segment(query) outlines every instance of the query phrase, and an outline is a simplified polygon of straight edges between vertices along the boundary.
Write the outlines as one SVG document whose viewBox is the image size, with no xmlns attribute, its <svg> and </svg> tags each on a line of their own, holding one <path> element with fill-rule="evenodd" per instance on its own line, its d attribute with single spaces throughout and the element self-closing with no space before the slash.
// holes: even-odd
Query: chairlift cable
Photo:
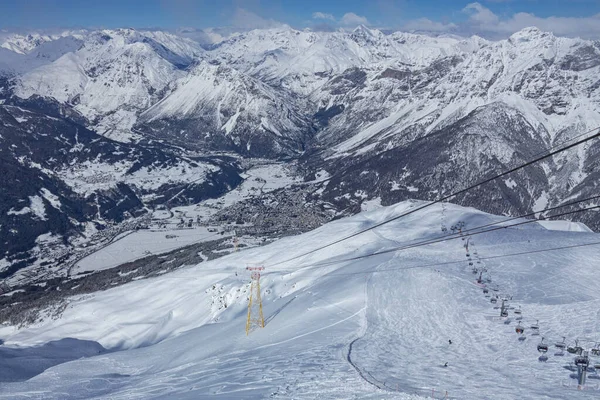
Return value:
<svg viewBox="0 0 600 400">
<path fill-rule="evenodd" d="M 449 237 L 439 238 L 403 246 L 388 249 L 373 253 L 366 254 L 349 258 L 327 261 L 318 263 L 308 264 L 311 266 L 324 266 L 349 261 L 353 261 L 388 253 L 420 247 L 441 242 L 448 240 L 454 240 L 460 238 L 460 236 L 456 237 Z M 473 236 L 476 235 L 527 224 L 537 222 L 539 220 L 528 220 L 510 225 L 496 227 L 481 231 L 470 233 L 469 236 Z M 600 205 L 562 213 L 552 216 L 553 217 L 559 217 L 572 214 L 596 209 L 600 209 Z M 481 257 L 480 260 L 485 260 L 489 257 Z"/>
<path fill-rule="evenodd" d="M 518 166 L 489 178 L 483 180 L 475 184 L 425 204 L 376 224 L 370 227 L 363 229 L 339 239 L 315 248 L 311 250 L 277 263 L 281 264 L 289 262 L 321 250 L 362 234 L 399 219 L 436 204 L 447 200 L 474 189 L 478 187 L 531 165 L 565 151 L 569 149 L 596 138 L 600 137 L 600 128 L 595 128 L 585 133 L 589 133 L 598 130 L 594 135 L 585 138 L 561 148 L 550 152 Z"/>
</svg>

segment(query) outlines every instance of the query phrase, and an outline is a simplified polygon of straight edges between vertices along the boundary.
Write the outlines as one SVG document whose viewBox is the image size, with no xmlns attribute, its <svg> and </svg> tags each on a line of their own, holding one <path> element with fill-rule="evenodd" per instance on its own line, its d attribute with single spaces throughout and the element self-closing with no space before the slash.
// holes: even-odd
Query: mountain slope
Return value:
<svg viewBox="0 0 600 400">
<path fill-rule="evenodd" d="M 496 317 L 499 313 L 474 282 L 461 240 L 450 240 L 434 245 L 320 266 L 320 262 L 359 256 L 440 235 L 442 209 L 439 205 L 398 220 L 324 250 L 289 262 L 283 261 L 410 210 L 421 203 L 408 202 L 337 221 L 300 236 L 283 239 L 265 247 L 248 250 L 157 278 L 139 281 L 83 298 L 74 298 L 59 319 L 49 319 L 19 331 L 6 326 L 0 330 L 9 348 L 34 345 L 67 337 L 95 341 L 109 349 L 122 350 L 58 365 L 24 382 L 4 382 L 2 397 L 38 393 L 52 399 L 69 392 L 71 398 L 89 397 L 106 398 L 197 398 L 201 396 L 259 398 L 271 396 L 302 398 L 336 398 L 343 397 L 415 399 L 414 392 L 425 397 L 448 394 L 448 398 L 477 399 L 491 391 L 501 398 L 562 399 L 577 390 L 570 371 L 562 367 L 573 359 L 571 355 L 557 356 L 550 350 L 547 362 L 539 362 L 536 347 L 542 335 L 550 345 L 565 336 L 569 344 L 600 329 L 596 314 L 600 300 L 598 283 L 593 277 L 599 254 L 594 246 L 483 261 L 491 274 L 490 290 L 497 287 L 502 296 L 512 296 L 511 306 L 521 309 L 527 340 L 517 341 L 513 309 L 507 321 Z M 535 224 L 476 236 L 478 257 L 484 258 L 528 251 L 597 242 L 598 234 L 550 231 Z M 248 279 L 241 266 L 250 260 L 267 266 L 261 281 L 266 326 L 246 336 L 244 329 L 247 309 Z M 445 214 L 449 226 L 463 222 L 466 229 L 504 219 L 447 203 Z M 587 389 L 576 392 L 582 399 L 594 399 L 598 392 L 592 378 Z M 532 336 L 529 327 L 538 320 L 541 336 Z"/>
<path fill-rule="evenodd" d="M 600 96 L 596 77 L 599 71 L 600 54 L 597 43 L 578 39 L 558 38 L 535 29 L 526 29 L 503 41 L 481 43 L 481 47 L 473 52 L 436 60 L 425 68 L 414 68 L 406 65 L 365 67 L 350 69 L 328 81 L 319 92 L 315 92 L 310 96 L 317 108 L 315 116 L 320 126 L 313 162 L 317 169 L 322 168 L 338 176 L 350 165 L 355 165 L 343 178 L 336 177 L 338 186 L 329 197 L 351 196 L 355 205 L 364 199 L 381 196 L 385 205 L 404 198 L 408 191 L 396 189 L 394 195 L 388 191 L 391 184 L 410 172 L 407 185 L 413 188 L 412 196 L 431 199 L 452 187 L 457 189 L 480 181 L 494 171 L 499 172 L 516 163 L 495 163 L 495 167 L 482 169 L 477 160 L 491 148 L 501 160 L 508 153 L 535 154 L 600 126 Z M 520 180 L 513 176 L 514 182 L 523 182 L 517 187 L 500 188 L 496 193 L 512 203 L 508 208 L 480 202 L 477 206 L 497 213 L 539 209 L 558 204 L 577 195 L 571 191 L 593 171 L 594 151 L 582 146 L 546 161 L 541 172 Z M 461 175 L 448 181 L 431 179 L 433 165 L 427 166 L 430 158 L 447 165 L 446 158 Z M 470 125 L 490 133 L 486 139 L 473 146 L 464 134 L 462 119 L 471 119 Z M 455 137 L 443 135 L 445 141 L 436 140 L 440 132 L 453 131 L 464 143 L 454 141 Z M 382 176 L 373 180 L 359 179 L 357 174 L 370 172 Z M 588 216 L 585 221 L 596 228 L 595 216 Z M 460 163 L 455 157 L 456 153 L 465 154 Z M 491 110 L 485 118 L 480 110 Z M 507 110 L 498 115 L 492 110 Z M 464 204 L 475 205 L 466 199 Z M 531 159 L 520 156 L 520 161 Z M 591 181 L 585 183 L 593 188 Z"/>
<path fill-rule="evenodd" d="M 196 202 L 220 195 L 234 187 L 241 181 L 235 161 L 224 158 L 190 158 L 176 156 L 156 147 L 127 145 L 109 140 L 85 128 L 79 123 L 86 120 L 73 110 L 50 99 L 31 97 L 26 100 L 16 98 L 10 99 L 0 106 L 0 155 L 2 162 L 2 175 L 3 191 L 0 203 L 0 257 L 3 269 L 0 273 L 5 277 L 25 266 L 29 266 L 39 255 L 40 247 L 73 246 L 69 241 L 78 235 L 90 235 L 111 225 L 148 212 L 148 208 L 160 204 L 175 205 Z M 44 239 L 53 243 L 39 243 Z"/>
<path fill-rule="evenodd" d="M 493 42 L 476 37 L 465 39 L 402 33 L 385 34 L 362 26 L 350 32 L 309 32 L 283 27 L 235 34 L 205 49 L 188 39 L 160 31 L 112 30 L 93 31 L 39 43 L 22 54 L 10 53 L 16 58 L 39 54 L 44 65 L 10 79 L 0 78 L 0 101 L 17 108 L 41 107 L 49 136 L 42 141 L 33 135 L 27 143 L 70 154 L 60 168 L 52 169 L 44 158 L 34 162 L 53 172 L 79 196 L 91 196 L 96 190 L 111 192 L 102 202 L 106 211 L 132 193 L 140 201 L 113 212 L 110 220 L 127 220 L 134 210 L 173 199 L 174 204 L 194 202 L 232 188 L 239 182 L 239 168 L 265 158 L 299 162 L 306 185 L 291 187 L 287 200 L 300 202 L 288 209 L 298 210 L 306 201 L 317 207 L 328 206 L 332 215 L 350 214 L 377 202 L 389 204 L 409 198 L 434 199 L 531 159 L 534 155 L 600 126 L 600 47 L 597 41 L 561 38 L 530 27 L 504 40 Z M 596 193 L 598 145 L 591 143 L 548 160 L 456 201 L 502 214 L 517 214 L 536 211 Z M 70 129 L 54 117 L 131 145 L 93 145 L 93 159 L 70 150 L 77 144 Z M 598 215 L 579 216 L 595 230 L 600 225 Z M 262 208 L 249 206 L 232 213 L 252 216 Z M 34 105 L 45 96 L 56 98 L 54 106 Z M 24 137 L 36 127 L 25 121 L 18 132 Z M 22 110 L 10 118 L 28 119 Z M 29 205 L 29 194 L 19 200 Z M 21 100 L 11 96 L 11 87 Z"/>
<path fill-rule="evenodd" d="M 120 139 L 126 139 L 132 136 L 130 130 L 138 113 L 160 99 L 171 81 L 184 75 L 182 69 L 191 63 L 202 51 L 198 45 L 191 41 L 161 32 L 140 32 L 129 29 L 94 32 L 87 36 L 82 47 L 78 50 L 66 54 L 51 64 L 38 68 L 19 77 L 14 90 L 16 95 L 27 98 L 35 94 L 54 98 L 60 101 L 74 105 L 102 134 Z"/>
<path fill-rule="evenodd" d="M 327 200 L 339 204 L 340 208 L 359 205 L 365 198 L 380 198 L 384 204 L 392 204 L 407 197 L 433 199 L 453 193 L 492 176 L 498 171 L 506 171 L 534 158 L 546 145 L 540 138 L 539 134 L 520 112 L 501 103 L 495 103 L 480 108 L 455 123 L 404 145 L 367 157 L 355 164 L 347 160 L 348 166 L 340 160 L 333 170 L 341 171 L 330 179 L 324 192 Z M 519 215 L 531 210 L 535 201 L 549 185 L 543 164 L 537 164 L 461 196 L 453 200 L 468 205 L 481 207 L 500 214 Z"/>
<path fill-rule="evenodd" d="M 263 83 L 226 66 L 202 62 L 189 71 L 188 75 L 175 83 L 175 89 L 167 96 L 141 115 L 139 124 L 136 129 L 157 138 L 165 139 L 186 147 L 207 150 L 232 150 L 243 155 L 268 158 L 294 155 L 300 153 L 311 138 L 312 130 L 310 124 L 298 110 L 298 106 L 292 101 Z"/>
</svg>

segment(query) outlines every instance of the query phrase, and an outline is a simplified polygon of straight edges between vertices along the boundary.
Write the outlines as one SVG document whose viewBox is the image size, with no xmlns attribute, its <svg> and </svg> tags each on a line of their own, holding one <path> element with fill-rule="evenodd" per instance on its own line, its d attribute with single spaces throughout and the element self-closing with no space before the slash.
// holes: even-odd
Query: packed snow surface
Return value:
<svg viewBox="0 0 600 400">
<path fill-rule="evenodd" d="M 408 201 L 338 220 L 303 235 L 282 239 L 265 247 L 249 249 L 152 279 L 139 280 L 117 288 L 73 299 L 60 319 L 49 319 L 21 329 L 2 327 L 0 333 L 9 348 L 27 348 L 66 338 L 82 340 L 80 354 L 87 352 L 89 340 L 116 351 L 60 363 L 22 383 L 7 379 L 0 386 L 0 398 L 78 399 L 83 398 L 139 399 L 257 398 L 414 398 L 415 394 L 458 399 L 531 399 L 598 398 L 600 394 L 596 371 L 588 375 L 588 385 L 580 392 L 565 366 L 572 362 L 573 355 L 556 356 L 553 344 L 564 336 L 570 345 L 577 337 L 586 348 L 600 340 L 600 281 L 596 278 L 600 252 L 598 245 L 496 258 L 503 255 L 600 242 L 599 234 L 548 230 L 535 223 L 474 236 L 468 244 L 492 274 L 491 288 L 498 288 L 501 296 L 511 297 L 510 306 L 522 309 L 526 340 L 518 341 L 514 309 L 509 310 L 509 319 L 501 319 L 473 275 L 465 257 L 464 241 L 457 239 L 352 261 L 343 260 L 442 235 L 440 228 L 442 206 L 436 205 L 310 254 L 306 252 L 413 209 L 422 203 Z M 266 327 L 245 334 L 249 277 L 244 268 L 249 264 L 266 266 L 261 282 Z M 449 204 L 445 208 L 445 223 L 450 227 L 464 222 L 466 230 L 505 218 Z M 542 336 L 550 346 L 547 362 L 539 362 L 536 347 Z M 541 336 L 532 336 L 530 326 L 539 320 Z"/>
<path fill-rule="evenodd" d="M 75 274 L 83 272 L 107 269 L 150 255 L 164 253 L 193 243 L 211 240 L 215 240 L 218 233 L 210 232 L 205 228 L 197 227 L 196 228 L 169 230 L 142 230 L 134 232 L 130 232 L 125 236 L 101 249 L 84 258 L 77 263 L 73 272 Z"/>
</svg>

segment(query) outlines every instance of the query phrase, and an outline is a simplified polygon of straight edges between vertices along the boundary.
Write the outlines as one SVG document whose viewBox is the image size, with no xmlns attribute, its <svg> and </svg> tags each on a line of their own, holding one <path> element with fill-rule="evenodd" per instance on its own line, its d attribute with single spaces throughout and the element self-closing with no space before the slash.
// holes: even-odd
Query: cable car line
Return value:
<svg viewBox="0 0 600 400">
<path fill-rule="evenodd" d="M 335 264 L 348 261 L 354 261 L 370 257 L 388 253 L 420 247 L 441 242 L 448 240 L 453 240 L 461 238 L 461 236 L 456 236 L 454 237 L 439 238 L 413 244 L 396 247 L 373 253 L 366 254 L 349 258 L 328 261 L 317 263 L 313 263 L 304 266 L 323 266 Z M 540 222 L 537 220 L 528 220 L 510 225 L 496 227 L 486 230 L 471 233 L 464 236 L 472 236 L 476 235 L 527 224 L 536 222 Z M 595 209 L 600 209 L 600 205 L 567 212 L 551 216 L 554 217 L 558 217 L 578 213 Z M 481 260 L 486 260 L 488 257 L 480 257 Z M 301 268 L 302 266 L 296 267 Z"/>
<path fill-rule="evenodd" d="M 313 249 L 309 251 L 277 263 L 281 264 L 292 261 L 334 245 L 394 221 L 436 204 L 465 193 L 478 187 L 519 170 L 572 148 L 593 139 L 600 137 L 600 128 L 595 128 L 585 133 L 593 132 L 596 129 L 598 132 L 591 136 L 585 138 L 561 148 L 553 151 L 506 171 L 489 178 L 483 180 L 475 184 L 420 206 L 367 228 L 361 230 Z"/>
<path fill-rule="evenodd" d="M 368 270 L 356 272 L 345 272 L 327 274 L 329 276 L 335 276 L 358 275 L 370 273 L 378 273 L 391 271 L 406 270 L 439 266 L 463 263 L 465 259 L 435 263 L 404 267 L 388 268 L 373 270 Z M 557 247 L 513 253 L 496 255 L 484 257 L 482 259 L 487 260 L 505 258 L 509 257 L 543 253 L 553 251 L 600 245 L 600 241 L 593 242 L 575 245 Z M 331 264 L 347 261 L 348 260 L 339 260 L 337 261 L 332 261 Z M 367 255 L 364 257 L 383 254 L 385 253 L 376 253 L 378 254 Z"/>
</svg>

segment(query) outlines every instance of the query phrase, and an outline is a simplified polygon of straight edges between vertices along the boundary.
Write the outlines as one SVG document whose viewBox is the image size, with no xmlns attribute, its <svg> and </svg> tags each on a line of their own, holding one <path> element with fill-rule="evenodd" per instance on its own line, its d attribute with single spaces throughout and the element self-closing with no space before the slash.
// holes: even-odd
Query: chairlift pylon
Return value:
<svg viewBox="0 0 600 400">
<path fill-rule="evenodd" d="M 589 358 L 587 355 L 587 351 L 586 354 L 582 355 L 578 355 L 574 360 L 575 365 L 579 367 L 580 366 L 586 368 L 589 366 Z"/>
</svg>

